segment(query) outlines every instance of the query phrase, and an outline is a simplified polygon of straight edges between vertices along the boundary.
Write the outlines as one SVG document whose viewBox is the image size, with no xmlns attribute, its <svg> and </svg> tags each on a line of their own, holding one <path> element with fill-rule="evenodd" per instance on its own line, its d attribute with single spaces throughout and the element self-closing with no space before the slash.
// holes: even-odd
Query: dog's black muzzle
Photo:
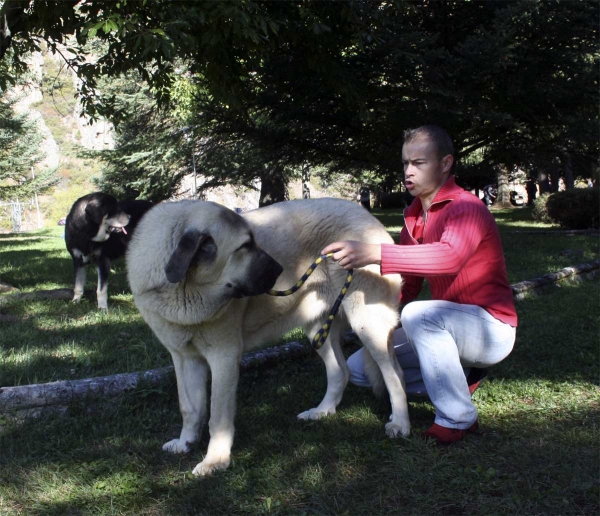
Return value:
<svg viewBox="0 0 600 516">
<path fill-rule="evenodd" d="M 256 255 L 253 260 L 249 269 L 248 277 L 246 281 L 235 286 L 235 292 L 234 297 L 239 298 L 253 296 L 268 293 L 273 287 L 277 279 L 283 271 L 283 267 L 278 262 L 265 252 L 261 250 L 257 250 Z"/>
</svg>

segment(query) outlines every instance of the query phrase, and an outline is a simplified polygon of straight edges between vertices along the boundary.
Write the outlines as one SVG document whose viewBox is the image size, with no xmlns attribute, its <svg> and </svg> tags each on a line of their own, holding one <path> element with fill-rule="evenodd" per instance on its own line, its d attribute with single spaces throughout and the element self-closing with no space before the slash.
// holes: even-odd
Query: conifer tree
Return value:
<svg viewBox="0 0 600 516">
<path fill-rule="evenodd" d="M 43 139 L 38 127 L 37 122 L 26 113 L 17 113 L 14 108 L 15 98 L 9 98 L 5 95 L 0 95 L 0 200 L 4 201 L 30 198 L 36 193 L 43 193 L 57 182 L 56 169 L 44 169 L 33 173 L 34 167 L 44 159 L 44 155 L 40 151 L 40 145 Z"/>
</svg>

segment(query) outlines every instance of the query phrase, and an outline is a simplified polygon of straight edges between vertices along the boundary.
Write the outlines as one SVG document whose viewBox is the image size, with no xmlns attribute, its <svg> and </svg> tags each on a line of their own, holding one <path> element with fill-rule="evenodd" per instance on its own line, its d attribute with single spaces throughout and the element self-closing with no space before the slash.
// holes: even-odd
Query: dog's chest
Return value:
<svg viewBox="0 0 600 516">
<path fill-rule="evenodd" d="M 101 248 L 91 248 L 88 252 L 84 252 L 78 249 L 73 249 L 72 253 L 74 257 L 79 259 L 84 263 L 82 264 L 87 264 L 92 262 L 96 260 L 101 253 Z"/>
</svg>

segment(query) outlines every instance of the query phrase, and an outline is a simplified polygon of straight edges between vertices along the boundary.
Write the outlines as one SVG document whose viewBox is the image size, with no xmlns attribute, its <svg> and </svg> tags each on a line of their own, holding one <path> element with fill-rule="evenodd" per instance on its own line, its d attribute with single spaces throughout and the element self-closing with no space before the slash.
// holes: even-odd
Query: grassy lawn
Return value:
<svg viewBox="0 0 600 516">
<path fill-rule="evenodd" d="M 364 514 L 456 515 L 521 514 L 597 514 L 600 497 L 598 415 L 600 407 L 599 372 L 600 285 L 596 280 L 555 289 L 549 294 L 518 303 L 520 322 L 514 353 L 494 370 L 474 396 L 480 414 L 481 432 L 464 442 L 442 449 L 414 437 L 393 441 L 385 438 L 384 425 L 389 413 L 367 390 L 349 386 L 337 414 L 325 420 L 300 424 L 294 416 L 319 402 L 325 387 L 325 371 L 317 355 L 298 361 L 284 360 L 274 368 L 247 372 L 241 378 L 232 465 L 229 470 L 199 481 L 189 473 L 201 459 L 208 438 L 189 456 L 166 455 L 160 445 L 177 435 L 181 423 L 174 382 L 163 389 L 141 389 L 95 407 L 74 406 L 70 416 L 16 423 L 0 416 L 0 515 L 97 515 Z M 141 370 L 170 364 L 170 358 L 139 317 L 126 284 L 123 262 L 117 265 L 111 279 L 108 314 L 98 312 L 92 299 L 75 306 L 66 301 L 19 301 L 0 304 L 0 385 L 13 385 Z M 494 212 L 501 229 L 511 283 L 573 265 L 573 250 L 580 263 L 598 259 L 598 236 L 514 234 L 514 230 L 547 230 L 551 227 L 529 222 L 527 209 Z M 71 287 L 72 266 L 62 240 L 62 227 L 26 235 L 0 235 L 0 279 L 24 291 Z M 410 404 L 414 436 L 432 424 L 433 406 L 423 402 Z M 400 230 L 402 219 L 397 211 L 377 214 L 392 231 Z M 95 273 L 90 270 L 88 288 L 95 290 Z"/>
</svg>

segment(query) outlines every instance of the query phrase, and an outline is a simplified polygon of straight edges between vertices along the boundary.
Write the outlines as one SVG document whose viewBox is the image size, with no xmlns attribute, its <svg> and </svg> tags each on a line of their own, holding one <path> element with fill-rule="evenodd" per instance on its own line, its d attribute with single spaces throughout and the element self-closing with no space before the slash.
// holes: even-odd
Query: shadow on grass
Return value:
<svg viewBox="0 0 600 516">
<path fill-rule="evenodd" d="M 2 261 L 2 281 L 21 289 L 31 289 L 46 284 L 60 285 L 69 288 L 73 288 L 74 278 L 73 262 L 67 252 L 55 249 L 49 250 L 41 250 L 33 249 L 28 250 L 5 251 L 0 254 Z M 111 266 L 112 272 L 109 278 L 109 296 L 113 286 L 120 290 L 128 289 L 124 258 L 114 262 Z M 87 268 L 87 286 L 92 286 L 96 289 L 97 267 L 91 263 Z"/>
<path fill-rule="evenodd" d="M 119 373 L 134 372 L 162 367 L 171 364 L 169 355 L 142 323 L 141 324 L 112 325 L 107 329 L 103 325 L 103 335 L 95 336 L 92 329 L 53 336 L 51 331 L 43 333 L 48 336 L 48 346 L 34 350 L 28 349 L 25 342 L 22 352 L 29 354 L 27 361 L 17 360 L 4 365 L 0 377 L 0 385 L 4 386 L 23 385 L 56 381 L 82 379 L 115 374 L 115 366 Z M 10 348 L 10 353 L 20 354 L 20 349 Z M 117 360 L 115 354 L 120 354 Z"/>
<path fill-rule="evenodd" d="M 349 387 L 336 416 L 313 422 L 297 422 L 295 414 L 317 404 L 324 389 L 325 375 L 319 359 L 315 356 L 307 360 L 283 363 L 274 369 L 241 375 L 238 412 L 232 464 L 228 470 L 202 480 L 188 474 L 201 459 L 207 443 L 206 431 L 201 443 L 190 455 L 176 456 L 161 452 L 160 445 L 177 434 L 181 423 L 173 384 L 166 391 L 129 394 L 120 399 L 122 404 L 96 413 L 75 415 L 66 422 L 61 419 L 29 422 L 0 435 L 0 479 L 17 500 L 26 493 L 29 514 L 76 514 L 99 513 L 184 515 L 201 514 L 388 514 L 409 509 L 411 514 L 514 514 L 519 513 L 570 514 L 592 514 L 595 503 L 594 479 L 597 463 L 594 434 L 581 425 L 597 417 L 597 407 L 584 407 L 576 413 L 506 410 L 501 417 L 485 414 L 483 432 L 458 445 L 442 449 L 414 438 L 391 441 L 385 437 L 384 428 L 388 413 L 377 406 L 368 390 Z M 411 405 L 413 428 L 418 431 L 431 423 L 433 413 L 425 403 Z"/>
<path fill-rule="evenodd" d="M 78 379 L 154 368 L 170 364 L 168 352 L 157 340 L 134 306 L 130 294 L 123 299 L 112 288 L 108 313 L 97 310 L 95 299 L 85 299 L 77 304 L 64 300 L 24 300 L 3 307 L 0 322 L 0 385 L 7 386 L 62 380 Z"/>
<path fill-rule="evenodd" d="M 516 305 L 519 318 L 516 341 L 513 351 L 509 357 L 491 370 L 493 375 L 522 379 L 541 378 L 553 381 L 584 381 L 598 384 L 600 377 L 600 354 L 598 332 L 600 325 L 600 283 L 596 280 L 557 287 L 549 294 L 521 301 Z"/>
</svg>

